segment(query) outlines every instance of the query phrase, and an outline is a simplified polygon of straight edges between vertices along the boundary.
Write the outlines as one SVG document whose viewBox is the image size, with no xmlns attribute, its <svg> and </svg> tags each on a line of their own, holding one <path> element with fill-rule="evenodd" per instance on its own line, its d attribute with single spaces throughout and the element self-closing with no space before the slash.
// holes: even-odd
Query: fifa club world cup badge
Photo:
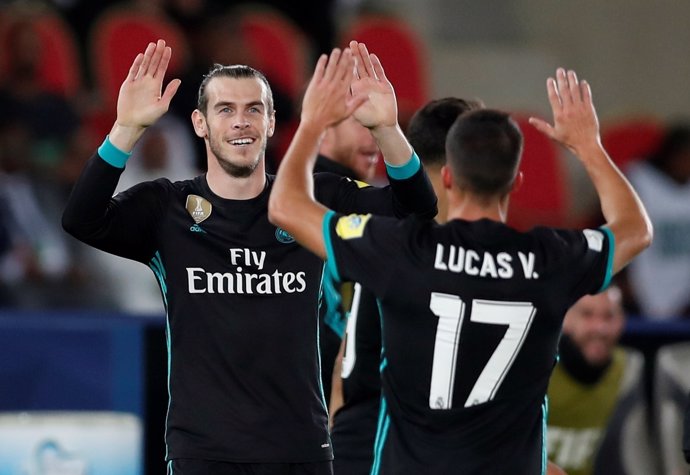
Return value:
<svg viewBox="0 0 690 475">
<path fill-rule="evenodd" d="M 194 194 L 187 195 L 186 204 L 186 209 L 195 222 L 198 224 L 204 221 L 211 215 L 212 209 L 211 203 L 202 197 Z"/>
</svg>

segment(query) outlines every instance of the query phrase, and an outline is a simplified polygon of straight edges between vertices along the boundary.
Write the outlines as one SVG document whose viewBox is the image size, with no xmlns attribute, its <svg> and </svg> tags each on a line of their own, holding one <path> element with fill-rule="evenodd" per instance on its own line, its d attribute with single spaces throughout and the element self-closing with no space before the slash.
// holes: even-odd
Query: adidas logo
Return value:
<svg viewBox="0 0 690 475">
<path fill-rule="evenodd" d="M 206 233 L 206 231 L 197 224 L 195 224 L 190 227 L 190 231 L 198 233 Z"/>
</svg>

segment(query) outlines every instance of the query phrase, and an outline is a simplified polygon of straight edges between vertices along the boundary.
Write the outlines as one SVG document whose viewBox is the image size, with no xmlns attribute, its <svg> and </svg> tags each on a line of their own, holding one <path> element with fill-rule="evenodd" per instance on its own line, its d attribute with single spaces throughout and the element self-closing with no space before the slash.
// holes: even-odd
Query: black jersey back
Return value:
<svg viewBox="0 0 690 475">
<path fill-rule="evenodd" d="M 333 414 L 333 422 L 331 434 L 335 456 L 334 468 L 336 473 L 359 475 L 368 474 L 373 460 L 373 453 L 381 393 L 381 388 L 379 368 L 381 360 L 381 337 L 379 311 L 375 295 L 357 283 L 354 287 L 352 306 L 347 322 L 342 363 L 341 377 L 343 405 Z"/>
<path fill-rule="evenodd" d="M 274 177 L 268 175 L 265 190 L 252 200 L 231 200 L 220 198 L 211 191 L 204 176 L 176 183 L 163 179 L 138 185 L 110 199 L 121 172 L 96 156 L 91 159 L 72 193 L 62 222 L 80 239 L 101 249 L 148 264 L 158 278 L 167 310 L 167 333 L 169 356 L 169 403 L 166 432 L 167 458 L 191 458 L 239 462 L 316 462 L 333 458 L 327 428 L 327 412 L 321 391 L 319 373 L 317 299 L 324 263 L 267 220 L 267 203 Z M 315 180 L 316 197 L 329 206 L 348 209 L 377 208 L 389 214 L 408 209 L 391 196 L 416 193 L 360 188 L 351 180 L 321 173 Z M 427 181 L 421 168 L 413 177 L 391 185 L 422 190 L 427 186 L 411 183 L 416 180 Z M 421 206 L 433 214 L 435 200 L 430 185 Z"/>
<path fill-rule="evenodd" d="M 472 222 L 457 220 L 441 225 L 357 215 L 342 217 L 329 212 L 324 221 L 324 232 L 329 259 L 329 270 L 338 278 L 355 279 L 379 297 L 383 320 L 382 404 L 372 473 L 540 474 L 545 472 L 545 393 L 555 360 L 562 319 L 568 307 L 584 294 L 597 292 L 610 279 L 613 239 L 608 229 L 572 231 L 537 228 L 524 234 L 489 219 Z"/>
</svg>

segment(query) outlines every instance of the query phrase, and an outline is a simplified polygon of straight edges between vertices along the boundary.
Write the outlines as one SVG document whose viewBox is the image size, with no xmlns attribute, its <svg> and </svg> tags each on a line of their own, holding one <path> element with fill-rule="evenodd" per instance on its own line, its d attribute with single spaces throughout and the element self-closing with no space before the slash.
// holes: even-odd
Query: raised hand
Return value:
<svg viewBox="0 0 690 475">
<path fill-rule="evenodd" d="M 331 52 L 330 57 L 324 54 L 319 58 L 312 77 L 305 93 L 302 106 L 301 122 L 314 124 L 324 129 L 340 122 L 352 114 L 354 110 L 367 100 L 365 96 L 353 96 L 350 91 L 354 61 L 352 53 L 349 49 L 341 50 L 337 48 Z"/>
<path fill-rule="evenodd" d="M 563 68 L 559 68 L 556 73 L 556 79 L 547 78 L 547 92 L 553 115 L 554 124 L 551 125 L 540 119 L 532 117 L 528 120 L 533 126 L 552 139 L 558 141 L 577 155 L 579 151 L 593 147 L 601 147 L 598 118 L 593 104 L 590 86 L 586 81 L 579 81 L 575 72 L 571 70 L 566 73 Z"/>
<path fill-rule="evenodd" d="M 355 77 L 351 86 L 353 96 L 365 96 L 369 99 L 353 113 L 354 118 L 364 126 L 371 129 L 390 126 L 397 126 L 398 116 L 397 102 L 393 86 L 386 77 L 382 66 L 377 56 L 369 53 L 365 44 L 351 41 L 350 46 L 355 62 Z"/>
<path fill-rule="evenodd" d="M 171 56 L 171 48 L 166 46 L 165 41 L 159 39 L 157 43 L 149 43 L 144 53 L 138 54 L 133 63 L 120 89 L 117 105 L 117 117 L 116 124 L 121 127 L 136 129 L 150 126 L 168 110 L 172 98 L 176 92 L 181 82 L 179 79 L 172 80 L 161 95 L 163 81 Z"/>
</svg>

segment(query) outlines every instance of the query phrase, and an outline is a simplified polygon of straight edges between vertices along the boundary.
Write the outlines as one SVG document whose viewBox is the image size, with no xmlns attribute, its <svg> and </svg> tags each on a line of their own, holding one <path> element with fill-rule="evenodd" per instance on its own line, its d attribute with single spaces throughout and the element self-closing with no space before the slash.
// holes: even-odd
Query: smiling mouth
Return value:
<svg viewBox="0 0 690 475">
<path fill-rule="evenodd" d="M 240 138 L 227 141 L 232 145 L 237 146 L 244 146 L 252 144 L 256 141 L 256 139 L 247 137 L 243 138 Z"/>
</svg>

